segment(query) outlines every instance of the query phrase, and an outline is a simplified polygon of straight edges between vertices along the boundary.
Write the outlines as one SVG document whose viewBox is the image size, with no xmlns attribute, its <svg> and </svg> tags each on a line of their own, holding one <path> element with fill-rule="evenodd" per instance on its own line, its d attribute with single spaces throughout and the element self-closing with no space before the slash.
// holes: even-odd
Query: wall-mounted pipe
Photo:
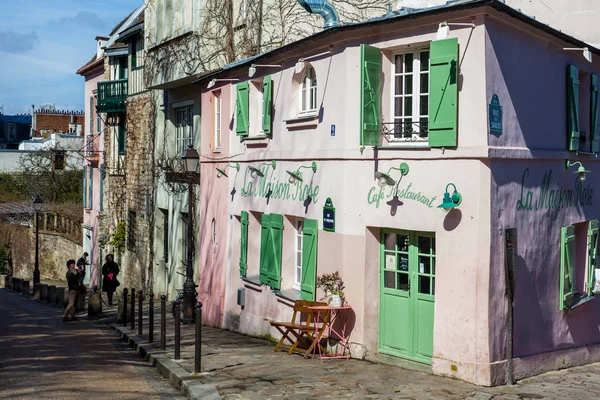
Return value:
<svg viewBox="0 0 600 400">
<path fill-rule="evenodd" d="M 308 12 L 312 14 L 317 14 L 323 17 L 324 21 L 323 29 L 334 27 L 339 25 L 339 18 L 334 6 L 326 0 L 298 0 L 298 3 Z"/>
</svg>

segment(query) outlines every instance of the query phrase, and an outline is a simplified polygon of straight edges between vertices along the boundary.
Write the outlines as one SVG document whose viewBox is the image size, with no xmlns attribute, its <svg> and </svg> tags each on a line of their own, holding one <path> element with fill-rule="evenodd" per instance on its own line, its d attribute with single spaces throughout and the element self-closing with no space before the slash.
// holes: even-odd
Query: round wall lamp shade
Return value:
<svg viewBox="0 0 600 400">
<path fill-rule="evenodd" d="M 388 174 L 381 172 L 375 172 L 375 180 L 376 178 L 378 180 L 378 184 L 380 187 L 391 186 L 395 185 L 395 180 L 391 178 Z"/>
<path fill-rule="evenodd" d="M 228 177 L 227 173 L 226 173 L 225 169 L 220 168 L 216 168 L 217 172 L 218 170 L 217 178 L 220 178 L 222 176 Z"/>
<path fill-rule="evenodd" d="M 452 209 L 458 206 L 462 203 L 462 196 L 456 189 L 455 184 L 450 183 L 446 186 L 446 190 L 444 194 L 443 201 L 438 207 L 439 208 L 446 210 Z M 454 186 L 454 191 L 451 196 L 448 190 L 449 186 Z"/>
<path fill-rule="evenodd" d="M 578 175 L 580 181 L 582 181 L 582 182 L 586 180 L 586 174 L 590 172 L 591 171 L 587 170 L 581 165 L 578 169 L 578 170 L 574 172 L 574 173 Z"/>
<path fill-rule="evenodd" d="M 289 180 L 288 180 L 290 184 L 294 184 L 297 180 L 298 181 L 302 182 L 303 180 L 300 175 L 299 172 L 300 171 L 292 172 L 286 169 L 286 171 L 290 177 Z"/>
<path fill-rule="evenodd" d="M 263 172 L 259 169 L 255 167 L 251 166 L 248 167 L 251 172 L 251 177 L 253 178 L 260 177 L 264 177 L 264 176 Z"/>
</svg>

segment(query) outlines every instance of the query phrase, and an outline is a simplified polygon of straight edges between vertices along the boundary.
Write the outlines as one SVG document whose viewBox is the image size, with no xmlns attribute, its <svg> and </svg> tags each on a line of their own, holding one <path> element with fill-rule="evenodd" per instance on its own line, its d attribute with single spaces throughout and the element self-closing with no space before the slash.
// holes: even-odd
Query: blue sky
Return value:
<svg viewBox="0 0 600 400">
<path fill-rule="evenodd" d="M 3 0 L 0 4 L 0 105 L 4 105 L 4 113 L 8 115 L 29 112 L 32 104 L 54 103 L 59 109 L 84 110 L 84 78 L 76 74 L 76 70 L 87 62 L 94 54 L 96 47 L 95 37 L 99 35 L 108 35 L 115 25 L 141 4 L 143 0 Z"/>
</svg>

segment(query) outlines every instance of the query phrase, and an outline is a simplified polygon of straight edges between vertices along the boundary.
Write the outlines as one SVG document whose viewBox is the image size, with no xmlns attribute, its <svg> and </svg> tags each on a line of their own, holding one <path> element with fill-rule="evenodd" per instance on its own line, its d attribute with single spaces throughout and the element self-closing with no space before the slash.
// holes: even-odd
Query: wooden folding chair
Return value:
<svg viewBox="0 0 600 400">
<path fill-rule="evenodd" d="M 313 312 L 309 307 L 313 305 L 327 305 L 324 303 L 320 303 L 302 300 L 297 300 L 294 305 L 292 318 L 290 322 L 271 321 L 270 324 L 278 330 L 283 335 L 275 347 L 274 351 L 281 349 L 287 350 L 290 355 L 295 352 L 302 354 L 306 357 L 314 347 L 315 335 L 316 329 L 313 323 Z M 291 344 L 285 344 L 286 341 Z"/>
</svg>

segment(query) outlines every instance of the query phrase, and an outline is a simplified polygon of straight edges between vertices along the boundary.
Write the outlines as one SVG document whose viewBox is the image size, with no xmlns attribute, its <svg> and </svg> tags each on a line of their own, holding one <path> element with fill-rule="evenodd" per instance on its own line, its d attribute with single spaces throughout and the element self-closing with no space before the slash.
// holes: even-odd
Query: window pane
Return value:
<svg viewBox="0 0 600 400">
<path fill-rule="evenodd" d="M 429 71 L 429 51 L 424 51 L 420 53 L 420 70 L 423 71 Z"/>
<path fill-rule="evenodd" d="M 420 74 L 420 93 L 428 93 L 429 75 L 428 73 L 424 73 Z"/>
<path fill-rule="evenodd" d="M 434 275 L 435 275 L 435 258 L 432 257 L 431 260 L 431 274 Z"/>
<path fill-rule="evenodd" d="M 392 233 L 385 233 L 384 236 L 384 248 L 387 250 L 395 250 L 396 234 Z"/>
<path fill-rule="evenodd" d="M 403 115 L 402 110 L 402 98 L 400 97 L 396 97 L 394 100 L 395 105 L 394 106 L 394 116 L 401 116 Z"/>
<path fill-rule="evenodd" d="M 418 293 L 423 294 L 430 294 L 430 278 L 427 276 L 419 276 L 418 279 L 419 284 Z"/>
<path fill-rule="evenodd" d="M 397 266 L 398 270 L 403 271 L 408 271 L 409 263 L 409 259 L 408 255 L 404 254 L 398 254 L 398 264 Z"/>
<path fill-rule="evenodd" d="M 403 59 L 403 55 L 400 54 L 395 56 L 395 73 L 402 73 L 402 67 Z"/>
<path fill-rule="evenodd" d="M 405 84 L 404 91 L 405 89 L 405 94 L 412 94 L 413 92 L 413 75 L 406 75 L 404 76 L 405 80 Z"/>
<path fill-rule="evenodd" d="M 428 115 L 428 96 L 426 95 L 424 96 L 420 96 L 420 106 L 419 115 Z"/>
<path fill-rule="evenodd" d="M 418 252 L 424 254 L 430 254 L 431 242 L 431 238 L 429 237 L 423 236 L 419 236 L 418 239 Z"/>
<path fill-rule="evenodd" d="M 384 268 L 387 269 L 392 270 L 396 270 L 396 254 L 394 253 L 388 253 L 386 252 L 384 256 Z"/>
<path fill-rule="evenodd" d="M 297 252 L 296 263 L 297 266 L 301 266 L 302 264 L 302 254 L 301 252 Z"/>
<path fill-rule="evenodd" d="M 402 89 L 403 91 L 403 77 L 401 76 L 396 76 L 395 79 L 395 95 L 399 95 L 403 94 Z"/>
<path fill-rule="evenodd" d="M 404 72 L 409 73 L 413 71 L 413 61 L 414 57 L 412 53 L 408 53 L 404 55 Z"/>
<path fill-rule="evenodd" d="M 391 271 L 384 271 L 384 287 L 386 288 L 390 288 L 395 289 L 395 272 Z"/>
<path fill-rule="evenodd" d="M 407 252 L 408 252 L 409 246 L 409 236 L 407 235 L 398 235 L 398 251 Z"/>
<path fill-rule="evenodd" d="M 401 290 L 408 291 L 409 289 L 409 281 L 408 274 L 402 273 L 398 273 L 397 275 L 398 285 L 398 289 Z"/>
<path fill-rule="evenodd" d="M 419 273 L 422 274 L 430 274 L 431 272 L 431 264 L 430 266 L 431 261 L 430 257 L 426 256 L 419 256 L 418 260 L 419 262 Z"/>
<path fill-rule="evenodd" d="M 411 96 L 408 96 L 404 97 L 404 107 L 405 115 L 408 116 L 412 116 L 413 114 L 412 105 L 413 97 Z"/>
<path fill-rule="evenodd" d="M 431 244 L 432 254 L 436 254 L 435 250 L 435 246 L 436 240 L 434 236 L 431 240 L 432 243 Z"/>
<path fill-rule="evenodd" d="M 432 286 L 431 290 L 432 288 L 431 294 L 434 295 L 435 295 L 435 278 L 432 278 Z"/>
</svg>

